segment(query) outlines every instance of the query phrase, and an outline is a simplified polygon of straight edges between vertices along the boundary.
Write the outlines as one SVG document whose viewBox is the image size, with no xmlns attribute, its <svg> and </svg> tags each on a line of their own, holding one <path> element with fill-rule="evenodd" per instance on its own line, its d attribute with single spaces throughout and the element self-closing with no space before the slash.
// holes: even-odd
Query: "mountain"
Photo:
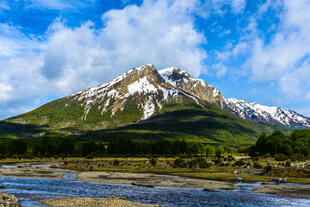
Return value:
<svg viewBox="0 0 310 207">
<path fill-rule="evenodd" d="M 147 64 L 129 71 L 109 82 L 84 90 L 46 104 L 30 112 L 2 121 L 0 125 L 7 127 L 0 130 L 0 137 L 14 132 L 16 137 L 25 136 L 53 136 L 76 135 L 81 138 L 106 140 L 120 138 L 146 139 L 181 138 L 191 139 L 206 143 L 213 143 L 224 142 L 231 145 L 236 145 L 252 143 L 261 132 L 270 132 L 275 129 L 288 130 L 280 126 L 259 123 L 242 119 L 224 110 L 228 108 L 228 103 L 219 91 L 203 80 L 193 78 L 186 72 L 174 67 L 170 67 L 158 71 L 152 64 Z"/>
<path fill-rule="evenodd" d="M 251 120 L 268 123 L 284 125 L 293 128 L 310 128 L 310 119 L 290 109 L 282 109 L 278 107 L 272 107 L 261 105 L 257 103 L 249 103 L 243 100 L 239 100 L 234 98 L 224 99 L 224 109 L 229 112 L 234 114 L 244 119 Z"/>
<path fill-rule="evenodd" d="M 222 107 L 224 100 L 220 92 L 202 80 L 192 78 L 189 74 L 174 67 L 168 68 L 158 72 L 154 65 L 148 64 L 131 70 L 109 82 L 81 91 L 66 97 L 47 104 L 31 112 L 9 119 L 12 122 L 26 124 L 47 125 L 53 128 L 63 128 L 78 125 L 84 125 L 96 123 L 95 128 L 107 128 L 124 125 L 138 121 L 147 119 L 167 105 L 176 104 L 186 104 L 193 103 L 203 109 L 206 103 L 210 103 Z"/>
<path fill-rule="evenodd" d="M 169 83 L 174 86 L 174 87 L 187 93 L 198 97 L 202 100 L 206 101 L 221 108 L 223 108 L 224 99 L 220 91 L 213 87 L 203 80 L 200 79 L 196 79 L 190 76 L 187 72 L 183 71 L 178 68 L 174 67 L 168 67 L 170 68 L 163 69 L 159 71 L 160 75 L 164 78 L 167 83 Z"/>
</svg>

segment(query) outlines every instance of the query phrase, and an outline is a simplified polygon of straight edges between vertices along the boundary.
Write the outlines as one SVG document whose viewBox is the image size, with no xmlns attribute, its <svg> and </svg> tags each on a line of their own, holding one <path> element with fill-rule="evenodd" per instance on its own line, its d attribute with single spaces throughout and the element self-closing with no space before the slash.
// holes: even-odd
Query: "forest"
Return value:
<svg viewBox="0 0 310 207">
<path fill-rule="evenodd" d="M 279 160 L 285 160 L 290 158 L 291 160 L 297 159 L 301 160 L 302 157 L 308 157 L 310 153 L 310 130 L 294 130 L 291 134 L 285 135 L 281 130 L 277 130 L 268 136 L 264 133 L 260 135 L 255 144 L 251 147 L 249 151 L 250 155 L 255 156 L 270 155 L 274 157 Z"/>
<path fill-rule="evenodd" d="M 173 140 L 169 139 L 155 140 L 142 140 L 140 141 L 128 139 L 117 139 L 109 142 L 91 141 L 77 141 L 67 138 L 39 138 L 30 140 L 14 139 L 0 143 L 0 153 L 1 157 L 88 157 L 128 156 L 177 156 L 181 155 L 196 156 L 218 156 L 222 154 L 228 154 L 226 155 L 241 153 L 250 155 L 256 157 L 261 156 L 274 157 L 279 160 L 296 159 L 301 160 L 307 158 L 310 154 L 310 130 L 295 130 L 290 134 L 285 135 L 282 131 L 276 130 L 271 135 L 261 134 L 254 145 L 244 148 L 236 148 L 225 145 L 213 145 L 205 143 L 189 141 L 185 139 L 177 139 Z"/>
</svg>

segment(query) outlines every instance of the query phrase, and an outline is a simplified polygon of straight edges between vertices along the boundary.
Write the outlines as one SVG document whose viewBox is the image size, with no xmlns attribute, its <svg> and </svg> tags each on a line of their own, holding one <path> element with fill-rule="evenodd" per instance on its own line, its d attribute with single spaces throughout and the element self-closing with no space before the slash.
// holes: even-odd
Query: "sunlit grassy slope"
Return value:
<svg viewBox="0 0 310 207">
<path fill-rule="evenodd" d="M 77 139 L 92 139 L 106 141 L 119 138 L 126 138 L 144 140 L 169 139 L 184 139 L 207 143 L 223 143 L 231 145 L 246 145 L 254 142 L 257 136 L 262 132 L 270 132 L 276 129 L 289 130 L 279 126 L 275 126 L 244 120 L 228 113 L 210 104 L 205 103 L 203 107 L 191 102 L 186 102 L 182 104 L 169 103 L 165 104 L 163 108 L 155 113 L 150 119 L 142 121 L 138 121 L 142 113 L 138 106 L 133 103 L 127 104 L 125 108 L 116 112 L 114 116 L 111 116 L 111 110 L 103 113 L 99 109 L 99 105 L 91 108 L 86 118 L 84 118 L 84 109 L 82 104 L 76 100 L 68 98 L 62 98 L 44 105 L 32 111 L 6 120 L 1 123 L 0 136 L 7 138 L 12 137 L 27 137 L 40 134 L 47 136 L 60 136 L 75 135 Z"/>
</svg>

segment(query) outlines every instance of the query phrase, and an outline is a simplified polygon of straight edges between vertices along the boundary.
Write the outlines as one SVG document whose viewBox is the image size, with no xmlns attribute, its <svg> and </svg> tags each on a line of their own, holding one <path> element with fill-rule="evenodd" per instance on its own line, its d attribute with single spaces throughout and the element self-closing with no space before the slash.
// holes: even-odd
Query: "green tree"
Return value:
<svg viewBox="0 0 310 207">
<path fill-rule="evenodd" d="M 214 155 L 215 151 L 214 147 L 210 146 L 212 145 L 207 145 L 205 149 L 206 151 L 206 157 L 210 157 L 210 156 Z"/>
<path fill-rule="evenodd" d="M 219 160 L 221 158 L 224 152 L 224 150 L 223 146 L 218 146 L 216 149 L 216 156 Z"/>
</svg>

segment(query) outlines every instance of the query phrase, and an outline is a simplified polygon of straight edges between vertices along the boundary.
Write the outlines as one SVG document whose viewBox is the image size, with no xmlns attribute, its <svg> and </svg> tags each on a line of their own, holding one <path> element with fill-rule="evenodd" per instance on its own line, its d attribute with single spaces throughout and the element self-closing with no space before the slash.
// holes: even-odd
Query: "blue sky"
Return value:
<svg viewBox="0 0 310 207">
<path fill-rule="evenodd" d="M 275 105 L 286 108 L 290 108 L 310 117 L 310 84 L 309 80 L 310 74 L 310 2 L 306 0 L 194 0 L 190 1 L 186 0 L 118 0 L 0 0 L 0 119 L 26 112 L 50 101 L 91 86 L 108 81 L 132 68 L 148 63 L 153 63 L 158 69 L 173 65 L 182 68 L 196 77 L 200 77 L 220 90 L 225 97 L 234 97 L 271 106 Z"/>
</svg>

